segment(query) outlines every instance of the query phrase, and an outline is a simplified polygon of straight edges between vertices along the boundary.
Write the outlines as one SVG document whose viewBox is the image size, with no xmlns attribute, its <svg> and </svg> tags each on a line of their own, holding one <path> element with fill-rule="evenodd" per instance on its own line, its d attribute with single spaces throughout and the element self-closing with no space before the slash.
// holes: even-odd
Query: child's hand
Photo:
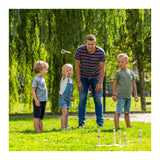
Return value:
<svg viewBox="0 0 160 160">
<path fill-rule="evenodd" d="M 115 96 L 112 96 L 112 98 L 115 102 L 117 100 L 117 96 L 113 95 Z"/>
<path fill-rule="evenodd" d="M 65 77 L 68 78 L 68 75 L 66 71 L 65 73 Z"/>
<path fill-rule="evenodd" d="M 62 70 L 62 74 L 65 74 L 66 70 L 67 71 L 66 67 L 63 67 Z"/>
<path fill-rule="evenodd" d="M 64 72 L 63 75 L 63 81 L 66 77 L 66 74 Z"/>
<path fill-rule="evenodd" d="M 71 99 L 72 103 L 74 100 L 74 98 L 72 96 Z"/>
<path fill-rule="evenodd" d="M 40 105 L 39 101 L 35 101 L 36 106 L 40 107 Z"/>
<path fill-rule="evenodd" d="M 138 102 L 139 100 L 138 96 L 135 96 L 134 100 L 135 98 L 135 102 Z"/>
</svg>

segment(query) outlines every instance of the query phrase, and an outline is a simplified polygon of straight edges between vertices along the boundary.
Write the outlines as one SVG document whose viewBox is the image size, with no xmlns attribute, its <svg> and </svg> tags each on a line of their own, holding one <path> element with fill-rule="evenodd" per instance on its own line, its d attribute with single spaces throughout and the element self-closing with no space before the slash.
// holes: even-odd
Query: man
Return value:
<svg viewBox="0 0 160 160">
<path fill-rule="evenodd" d="M 90 86 L 91 84 L 92 89 L 95 106 L 96 116 L 97 117 L 96 121 L 98 125 L 98 127 L 103 127 L 103 114 L 101 98 L 102 94 L 102 84 L 104 76 L 105 70 L 105 59 L 106 59 L 104 51 L 100 47 L 96 46 L 97 43 L 94 35 L 88 35 L 85 41 L 85 45 L 80 46 L 77 50 L 74 58 L 75 60 L 75 66 L 77 81 L 77 87 L 79 91 L 79 105 L 78 110 L 79 124 L 78 128 L 81 127 L 81 128 L 84 126 L 85 122 L 86 104 L 88 97 L 89 84 Z"/>
</svg>

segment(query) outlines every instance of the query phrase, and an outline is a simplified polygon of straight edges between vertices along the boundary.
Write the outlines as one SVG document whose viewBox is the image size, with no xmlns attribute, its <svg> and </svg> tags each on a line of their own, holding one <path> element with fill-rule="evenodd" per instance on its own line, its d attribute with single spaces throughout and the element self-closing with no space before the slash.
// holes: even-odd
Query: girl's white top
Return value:
<svg viewBox="0 0 160 160">
<path fill-rule="evenodd" d="M 62 76 L 60 84 L 60 89 L 59 93 L 61 96 L 64 92 L 67 86 L 68 80 L 69 79 L 69 82 L 72 83 L 73 83 L 73 80 L 69 78 L 66 78 L 63 80 L 63 76 Z"/>
</svg>

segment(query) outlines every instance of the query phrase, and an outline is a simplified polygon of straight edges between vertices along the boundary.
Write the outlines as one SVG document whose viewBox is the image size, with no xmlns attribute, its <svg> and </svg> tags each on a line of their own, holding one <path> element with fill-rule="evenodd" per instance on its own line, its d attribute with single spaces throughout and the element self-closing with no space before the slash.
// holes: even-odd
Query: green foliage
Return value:
<svg viewBox="0 0 160 160">
<path fill-rule="evenodd" d="M 121 148 L 117 146 L 103 147 L 95 147 L 98 143 L 98 129 L 100 129 L 101 133 L 101 144 L 106 145 L 113 145 L 113 136 L 114 122 L 111 120 L 105 119 L 103 128 L 97 128 L 96 120 L 93 118 L 87 118 L 85 126 L 83 129 L 77 129 L 78 118 L 69 118 L 69 126 L 73 128 L 73 130 L 61 131 L 60 118 L 46 118 L 43 120 L 44 128 L 44 132 L 38 133 L 34 132 L 33 127 L 33 118 L 10 118 L 9 123 L 9 151 L 151 151 L 151 123 L 135 122 L 131 122 L 133 128 L 126 128 L 125 122 L 120 121 L 122 140 L 122 146 L 124 143 L 124 133 L 128 134 L 127 135 L 127 141 L 132 141 L 139 140 L 139 130 L 142 129 L 142 145 L 138 142 L 130 143 L 127 144 L 127 147 L 123 147 Z M 118 131 L 116 131 L 116 143 L 118 143 Z"/>
<path fill-rule="evenodd" d="M 151 16 L 151 11 L 148 9 L 137 10 L 115 9 L 10 9 L 9 12 L 9 88 L 9 110 L 10 112 L 14 111 L 15 105 L 20 102 L 25 102 L 24 109 L 27 103 L 27 111 L 31 111 L 32 105 L 31 86 L 32 80 L 35 75 L 32 70 L 34 63 L 38 60 L 46 61 L 49 65 L 48 73 L 45 77 L 51 103 L 51 112 L 58 112 L 58 99 L 59 85 L 61 77 L 61 67 L 66 63 L 72 63 L 74 67 L 74 54 L 78 46 L 84 44 L 85 38 L 88 34 L 94 34 L 97 39 L 97 45 L 104 49 L 106 52 L 106 79 L 108 82 L 112 81 L 114 72 L 118 69 L 117 60 L 117 55 L 122 52 L 128 53 L 131 62 L 136 61 L 135 54 L 135 45 L 138 44 L 140 48 L 142 45 L 143 61 L 143 69 L 150 72 L 151 52 L 151 24 L 150 20 Z M 66 54 L 62 55 L 60 54 L 61 49 L 65 49 L 71 51 L 71 55 Z M 132 20 L 134 15 L 138 15 L 139 22 Z M 76 77 L 73 73 L 73 78 L 75 87 L 76 89 Z M 137 36 L 135 43 L 130 39 Z M 131 63 L 129 67 L 133 67 Z M 77 92 L 75 89 L 74 94 Z"/>
<path fill-rule="evenodd" d="M 128 35 L 128 39 L 127 46 L 129 46 L 130 47 L 132 51 L 132 56 L 136 59 L 133 59 L 137 61 L 137 66 L 139 74 L 140 86 L 140 96 L 142 101 L 141 102 L 141 107 L 143 111 L 146 111 L 145 94 L 145 72 L 151 72 L 151 10 L 149 9 L 131 9 L 126 11 L 128 16 L 126 23 L 127 23 L 127 28 L 129 32 Z"/>
</svg>

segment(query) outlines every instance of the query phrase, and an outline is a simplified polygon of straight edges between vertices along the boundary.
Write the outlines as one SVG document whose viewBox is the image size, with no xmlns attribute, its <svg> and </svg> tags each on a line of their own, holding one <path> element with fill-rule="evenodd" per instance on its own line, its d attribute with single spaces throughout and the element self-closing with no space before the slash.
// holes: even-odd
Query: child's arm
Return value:
<svg viewBox="0 0 160 160">
<path fill-rule="evenodd" d="M 62 68 L 63 80 L 66 78 L 67 78 L 67 73 L 66 75 L 67 70 L 66 67 L 64 67 Z"/>
<path fill-rule="evenodd" d="M 72 96 L 71 99 L 72 103 L 74 100 L 74 98 Z"/>
<path fill-rule="evenodd" d="M 66 74 L 63 74 L 63 81 L 66 77 Z"/>
<path fill-rule="evenodd" d="M 133 91 L 136 103 L 137 102 L 138 102 L 139 99 L 137 95 L 137 89 L 136 84 L 134 79 L 132 82 L 133 87 Z"/>
<path fill-rule="evenodd" d="M 32 94 L 34 101 L 35 99 L 36 106 L 40 106 L 40 104 L 37 98 L 35 90 L 36 90 L 36 87 L 32 87 Z"/>
<path fill-rule="evenodd" d="M 114 79 L 113 86 L 113 94 L 112 98 L 115 102 L 117 100 L 116 91 L 117 85 L 117 81 L 118 80 Z"/>
</svg>

